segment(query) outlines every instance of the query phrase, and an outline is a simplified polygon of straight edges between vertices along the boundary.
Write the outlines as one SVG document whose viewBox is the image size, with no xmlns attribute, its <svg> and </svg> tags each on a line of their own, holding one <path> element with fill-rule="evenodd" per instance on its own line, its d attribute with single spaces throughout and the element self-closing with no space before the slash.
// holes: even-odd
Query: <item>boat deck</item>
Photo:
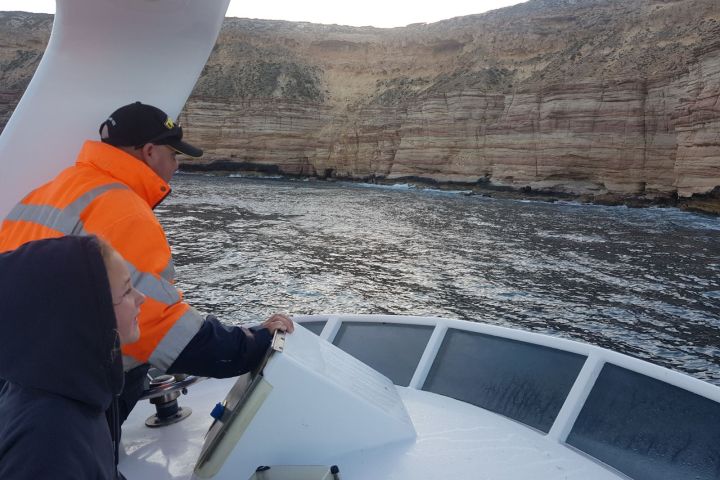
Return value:
<svg viewBox="0 0 720 480">
<path fill-rule="evenodd" d="M 612 472 L 581 454 L 550 440 L 543 434 L 499 415 L 447 397 L 408 388 L 399 388 L 399 393 L 405 404 L 418 434 L 417 439 L 409 444 L 383 448 L 379 451 L 364 452 L 346 459 L 339 459 L 337 463 L 346 479 L 382 478 L 387 479 L 491 479 L 498 480 L 557 479 L 599 480 L 625 478 Z"/>
<path fill-rule="evenodd" d="M 342 480 L 389 479 L 436 479 L 440 478 L 509 480 L 542 479 L 594 480 L 626 478 L 575 451 L 549 439 L 543 434 L 504 417 L 463 402 L 439 395 L 410 388 L 397 387 L 417 433 L 417 439 L 337 457 L 331 463 L 339 465 Z M 215 404 L 223 399 L 235 380 L 207 380 L 191 387 L 189 395 L 180 397 L 180 405 L 194 409 L 191 416 L 178 424 L 153 429 L 145 427 L 144 420 L 154 413 L 154 407 L 145 400 L 136 407 L 124 426 L 120 470 L 129 478 L 182 479 L 193 478 L 193 469 L 202 447 L 205 434 L 212 422 L 209 412 Z M 257 465 L 267 464 L 262 458 L 257 458 Z"/>
</svg>

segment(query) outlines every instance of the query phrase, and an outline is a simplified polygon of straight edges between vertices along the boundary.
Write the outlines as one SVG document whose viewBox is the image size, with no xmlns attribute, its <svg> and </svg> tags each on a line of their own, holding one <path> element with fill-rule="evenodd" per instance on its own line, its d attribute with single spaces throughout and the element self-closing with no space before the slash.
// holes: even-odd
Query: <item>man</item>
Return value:
<svg viewBox="0 0 720 480">
<path fill-rule="evenodd" d="M 203 151 L 182 141 L 183 130 L 159 108 L 137 102 L 118 108 L 100 127 L 101 142 L 87 140 L 81 149 L 75 165 L 61 172 L 55 179 L 33 191 L 12 210 L 0 227 L 0 252 L 13 250 L 30 241 L 67 235 L 97 235 L 110 243 L 128 263 L 133 283 L 146 297 L 139 319 L 141 334 L 139 341 L 122 347 L 126 382 L 121 403 L 122 420 L 129 414 L 141 392 L 148 363 L 170 373 L 184 373 L 221 378 L 238 375 L 253 369 L 261 361 L 275 330 L 293 332 L 292 320 L 283 315 L 273 315 L 259 326 L 251 329 L 224 326 L 213 316 L 204 317 L 183 301 L 182 293 L 174 287 L 174 269 L 169 246 L 162 228 L 152 211 L 170 192 L 169 181 L 179 165 L 175 156 L 179 153 L 199 158 Z"/>
</svg>

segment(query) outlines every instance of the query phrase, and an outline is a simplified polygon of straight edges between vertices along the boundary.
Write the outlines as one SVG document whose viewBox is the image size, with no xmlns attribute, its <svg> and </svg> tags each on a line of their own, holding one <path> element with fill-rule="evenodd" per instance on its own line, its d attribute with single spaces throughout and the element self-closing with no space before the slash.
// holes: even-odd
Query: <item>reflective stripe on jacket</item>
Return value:
<svg viewBox="0 0 720 480">
<path fill-rule="evenodd" d="M 63 171 L 53 180 L 30 193 L 10 213 L 0 227 L 0 252 L 12 250 L 29 241 L 66 235 L 96 234 L 109 242 L 127 261 L 134 285 L 147 296 L 139 318 L 141 337 L 137 342 L 123 347 L 123 353 L 129 357 L 126 368 L 148 362 L 162 369 L 167 369 L 200 328 L 204 318 L 182 300 L 182 293 L 174 287 L 174 270 L 170 250 L 163 229 L 151 210 L 170 193 L 170 187 L 146 164 L 117 148 L 96 141 L 87 141 L 80 152 L 75 165 Z"/>
</svg>

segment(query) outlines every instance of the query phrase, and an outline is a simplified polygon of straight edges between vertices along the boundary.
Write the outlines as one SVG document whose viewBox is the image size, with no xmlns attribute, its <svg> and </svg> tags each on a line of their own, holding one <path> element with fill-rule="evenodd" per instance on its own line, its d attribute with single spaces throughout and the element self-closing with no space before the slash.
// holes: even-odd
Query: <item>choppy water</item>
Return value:
<svg viewBox="0 0 720 480">
<path fill-rule="evenodd" d="M 174 180 L 174 194 L 157 210 L 173 247 L 180 286 L 193 306 L 233 324 L 260 320 L 277 310 L 293 313 L 370 313 L 444 316 L 520 328 L 589 342 L 668 366 L 720 385 L 720 219 L 668 209 L 639 209 L 503 200 L 399 187 L 375 187 L 353 184 L 179 175 Z"/>
</svg>

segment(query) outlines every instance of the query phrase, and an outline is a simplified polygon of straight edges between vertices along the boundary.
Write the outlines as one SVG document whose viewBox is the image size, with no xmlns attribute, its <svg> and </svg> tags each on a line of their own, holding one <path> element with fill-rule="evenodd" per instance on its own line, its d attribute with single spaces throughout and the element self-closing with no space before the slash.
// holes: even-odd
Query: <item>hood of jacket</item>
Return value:
<svg viewBox="0 0 720 480">
<path fill-rule="evenodd" d="M 115 317 L 107 272 L 99 248 L 92 237 L 67 237 L 30 242 L 13 251 L 0 255 L 0 377 L 22 386 L 66 397 L 83 403 L 97 410 L 106 410 L 123 385 L 123 371 Z"/>
</svg>

